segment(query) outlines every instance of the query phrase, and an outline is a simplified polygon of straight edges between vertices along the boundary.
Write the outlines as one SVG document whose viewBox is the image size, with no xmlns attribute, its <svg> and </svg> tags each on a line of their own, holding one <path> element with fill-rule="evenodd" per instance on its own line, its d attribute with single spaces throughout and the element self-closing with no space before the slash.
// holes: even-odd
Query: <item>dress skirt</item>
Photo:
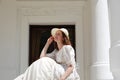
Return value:
<svg viewBox="0 0 120 80">
<path fill-rule="evenodd" d="M 53 59 L 48 57 L 44 57 L 42 58 L 41 58 L 32 63 L 27 69 L 24 74 L 23 74 L 19 76 L 15 79 L 13 80 L 59 80 L 61 76 L 65 73 L 65 71 L 64 67 L 60 64 L 56 63 L 57 62 Z M 72 74 L 68 76 L 67 79 L 64 80 L 80 80 L 80 78 L 78 74 L 76 74 L 78 73 L 74 71 L 71 73 Z"/>
<path fill-rule="evenodd" d="M 62 75 L 63 75 L 65 71 L 63 67 L 59 64 L 58 64 L 52 59 L 48 57 L 45 57 L 41 58 L 31 64 L 27 69 L 24 74 L 23 74 L 19 76 L 15 79 L 13 80 L 59 80 Z"/>
</svg>

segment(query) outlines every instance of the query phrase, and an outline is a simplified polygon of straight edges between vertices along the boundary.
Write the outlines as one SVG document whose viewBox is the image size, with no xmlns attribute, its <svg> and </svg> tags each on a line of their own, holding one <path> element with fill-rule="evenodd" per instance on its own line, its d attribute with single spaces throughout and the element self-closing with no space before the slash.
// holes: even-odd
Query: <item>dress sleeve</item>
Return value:
<svg viewBox="0 0 120 80">
<path fill-rule="evenodd" d="M 64 49 L 64 53 L 63 51 L 65 63 L 69 66 L 69 65 L 73 65 L 74 67 L 75 63 L 75 53 L 73 48 L 71 47 L 73 46 L 65 46 Z"/>
<path fill-rule="evenodd" d="M 56 50 L 52 51 L 51 53 L 47 53 L 46 56 L 47 57 L 51 57 L 49 58 L 55 59 L 55 54 Z"/>
</svg>

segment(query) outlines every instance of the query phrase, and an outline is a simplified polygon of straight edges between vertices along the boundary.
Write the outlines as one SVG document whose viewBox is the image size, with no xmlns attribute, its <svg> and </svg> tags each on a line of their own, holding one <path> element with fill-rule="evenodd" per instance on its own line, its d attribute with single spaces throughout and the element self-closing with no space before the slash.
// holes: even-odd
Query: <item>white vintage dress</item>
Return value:
<svg viewBox="0 0 120 80">
<path fill-rule="evenodd" d="M 59 80 L 60 78 L 65 72 L 68 66 L 72 64 L 74 67 L 73 72 L 68 76 L 66 80 L 80 80 L 80 78 L 76 70 L 76 64 L 74 56 L 75 58 L 74 48 L 73 50 L 72 46 L 68 45 L 64 45 L 59 51 L 55 49 L 52 53 L 46 55 L 46 57 L 41 58 L 36 61 L 29 66 L 31 67 L 28 67 L 24 74 L 23 74 L 19 76 L 15 79 L 13 80 Z"/>
</svg>

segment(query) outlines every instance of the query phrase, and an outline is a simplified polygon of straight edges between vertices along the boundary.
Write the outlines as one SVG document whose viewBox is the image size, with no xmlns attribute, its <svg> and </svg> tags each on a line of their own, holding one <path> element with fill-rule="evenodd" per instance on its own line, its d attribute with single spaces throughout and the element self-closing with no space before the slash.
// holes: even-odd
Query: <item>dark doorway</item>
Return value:
<svg viewBox="0 0 120 80">
<path fill-rule="evenodd" d="M 51 35 L 51 29 L 54 28 L 66 28 L 69 32 L 70 40 L 72 45 L 75 50 L 76 50 L 75 47 L 75 25 L 30 25 L 29 28 L 29 65 L 36 60 L 39 59 L 40 54 L 47 40 Z M 52 43 L 49 48 L 47 52 L 48 53 L 52 52 L 54 49 L 54 44 Z"/>
</svg>

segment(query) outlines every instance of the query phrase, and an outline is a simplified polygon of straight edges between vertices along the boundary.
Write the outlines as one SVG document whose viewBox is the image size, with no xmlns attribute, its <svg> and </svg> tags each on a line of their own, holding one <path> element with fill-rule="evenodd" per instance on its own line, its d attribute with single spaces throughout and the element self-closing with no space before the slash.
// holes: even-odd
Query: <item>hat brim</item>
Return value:
<svg viewBox="0 0 120 80">
<path fill-rule="evenodd" d="M 60 28 L 53 28 L 51 31 L 51 35 L 54 37 L 57 31 L 59 30 L 63 32 L 66 36 L 67 37 L 69 38 L 69 34 L 67 29 L 63 28 L 59 29 Z"/>
<path fill-rule="evenodd" d="M 55 36 L 56 32 L 61 29 L 56 28 L 53 28 L 51 31 L 51 35 L 54 36 Z"/>
</svg>

